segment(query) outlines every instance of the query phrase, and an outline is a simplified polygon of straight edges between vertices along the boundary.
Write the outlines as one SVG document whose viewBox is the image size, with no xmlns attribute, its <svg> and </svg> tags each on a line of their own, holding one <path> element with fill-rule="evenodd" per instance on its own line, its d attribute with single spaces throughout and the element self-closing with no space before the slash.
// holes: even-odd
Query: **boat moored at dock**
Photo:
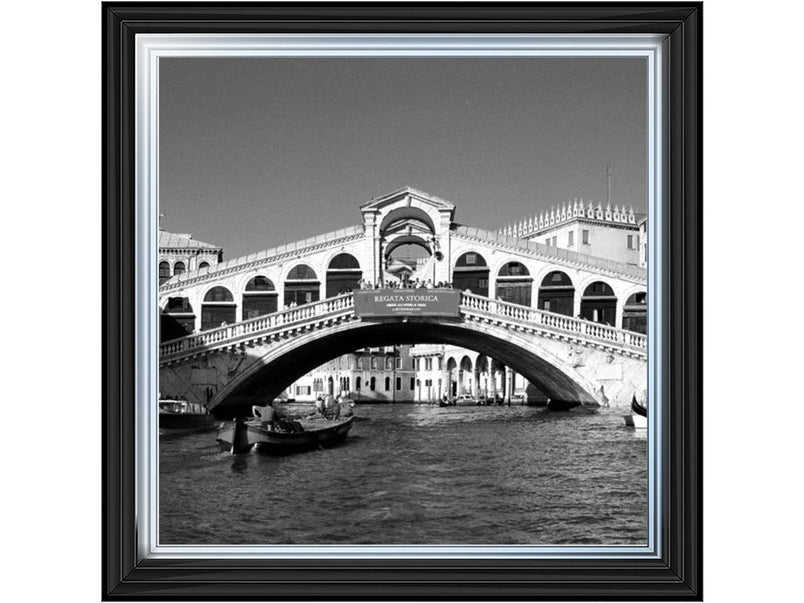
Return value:
<svg viewBox="0 0 804 603">
<path fill-rule="evenodd" d="M 279 455 L 296 453 L 318 448 L 332 447 L 344 441 L 354 421 L 354 415 L 341 419 L 328 419 L 324 417 L 309 418 L 287 421 L 279 421 L 273 424 L 265 424 L 258 419 L 230 421 L 219 426 L 217 438 L 221 450 L 238 454 L 247 452 L 254 448 L 260 452 Z"/>
</svg>

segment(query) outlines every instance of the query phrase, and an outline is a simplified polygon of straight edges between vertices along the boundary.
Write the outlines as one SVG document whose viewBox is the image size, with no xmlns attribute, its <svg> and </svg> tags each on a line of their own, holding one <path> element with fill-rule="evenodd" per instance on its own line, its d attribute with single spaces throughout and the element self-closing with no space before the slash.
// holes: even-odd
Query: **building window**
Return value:
<svg viewBox="0 0 804 603">
<path fill-rule="evenodd" d="M 402 367 L 402 358 L 397 357 L 395 360 L 395 365 L 396 369 L 401 369 Z"/>
<path fill-rule="evenodd" d="M 633 235 L 628 235 L 627 238 L 627 248 L 630 249 L 634 249 L 633 240 Z"/>
<path fill-rule="evenodd" d="M 167 280 L 170 279 L 170 263 L 162 261 L 159 265 L 159 283 L 160 285 Z"/>
<path fill-rule="evenodd" d="M 386 360 L 385 364 L 386 370 L 392 370 L 393 368 L 393 361 L 394 359 L 390 357 L 389 356 Z"/>
<path fill-rule="evenodd" d="M 425 370 L 430 371 L 432 370 L 433 363 L 432 362 L 433 358 L 429 357 L 425 359 Z"/>
<path fill-rule="evenodd" d="M 385 380 L 385 392 L 390 391 L 390 377 L 386 377 Z"/>
<path fill-rule="evenodd" d="M 411 377 L 410 380 L 410 390 L 414 390 L 415 388 L 415 378 Z"/>
<path fill-rule="evenodd" d="M 437 365 L 438 370 L 442 370 L 443 360 L 443 358 L 438 356 Z"/>
<path fill-rule="evenodd" d="M 372 370 L 376 370 L 378 369 L 379 359 L 376 357 L 371 357 L 371 368 Z"/>
<path fill-rule="evenodd" d="M 396 380 L 396 390 L 399 391 L 401 390 L 401 377 L 397 377 Z"/>
<path fill-rule="evenodd" d="M 183 274 L 186 270 L 186 268 L 184 262 L 178 261 L 174 266 L 174 275 L 178 275 Z"/>
<path fill-rule="evenodd" d="M 477 263 L 477 254 L 475 253 L 467 253 L 466 256 L 466 264 L 469 265 L 476 265 Z"/>
<path fill-rule="evenodd" d="M 582 242 L 585 246 L 590 244 L 589 239 L 589 230 L 584 229 L 583 231 L 582 229 Z"/>
<path fill-rule="evenodd" d="M 210 266 L 210 264 L 208 262 L 204 261 L 202 261 L 198 267 L 200 271 L 200 269 L 209 268 Z"/>
<path fill-rule="evenodd" d="M 371 391 L 375 391 L 376 387 L 376 379 L 375 377 L 371 377 L 370 382 L 370 389 Z"/>
<path fill-rule="evenodd" d="M 302 395 L 309 395 L 311 394 L 311 390 L 310 386 L 298 386 L 297 384 L 296 389 L 296 394 L 297 396 Z"/>
<path fill-rule="evenodd" d="M 568 234 L 568 246 L 570 247 L 574 246 L 574 231 L 569 231 Z"/>
<path fill-rule="evenodd" d="M 552 240 L 552 244 L 553 246 L 557 246 L 557 236 L 554 236 Z"/>
</svg>

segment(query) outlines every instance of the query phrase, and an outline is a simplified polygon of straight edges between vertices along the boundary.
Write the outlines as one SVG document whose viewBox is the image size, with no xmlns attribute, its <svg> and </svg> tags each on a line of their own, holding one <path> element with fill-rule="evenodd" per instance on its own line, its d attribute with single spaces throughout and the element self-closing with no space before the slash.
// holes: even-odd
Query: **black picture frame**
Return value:
<svg viewBox="0 0 804 603">
<path fill-rule="evenodd" d="M 103 561 L 102 596 L 104 600 L 413 600 L 702 600 L 702 2 L 659 3 L 483 3 L 479 4 L 331 3 L 110 3 L 102 4 L 103 48 L 103 517 Z M 658 559 L 323 559 L 138 559 L 135 509 L 134 222 L 134 38 L 139 33 L 369 32 L 403 33 L 659 33 L 666 36 L 668 152 L 665 159 L 664 249 L 657 250 L 665 267 L 662 366 L 666 381 L 662 383 L 663 409 L 661 441 L 663 462 L 661 548 Z"/>
</svg>

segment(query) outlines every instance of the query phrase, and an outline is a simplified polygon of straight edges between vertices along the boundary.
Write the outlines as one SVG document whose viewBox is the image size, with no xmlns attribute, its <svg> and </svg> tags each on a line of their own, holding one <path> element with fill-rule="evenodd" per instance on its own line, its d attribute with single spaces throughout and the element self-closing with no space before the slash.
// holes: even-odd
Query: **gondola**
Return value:
<svg viewBox="0 0 804 603">
<path fill-rule="evenodd" d="M 253 447 L 259 452 L 276 455 L 292 454 L 318 448 L 332 447 L 344 441 L 354 421 L 354 416 L 342 419 L 328 419 L 324 417 L 289 421 L 277 421 L 274 425 L 266 426 L 259 419 L 231 421 L 219 426 L 217 440 L 221 450 L 239 454 L 247 452 Z"/>
<path fill-rule="evenodd" d="M 647 406 L 639 403 L 634 395 L 632 399 L 631 409 L 632 413 L 623 417 L 627 426 L 639 429 L 643 429 L 647 428 Z"/>
</svg>

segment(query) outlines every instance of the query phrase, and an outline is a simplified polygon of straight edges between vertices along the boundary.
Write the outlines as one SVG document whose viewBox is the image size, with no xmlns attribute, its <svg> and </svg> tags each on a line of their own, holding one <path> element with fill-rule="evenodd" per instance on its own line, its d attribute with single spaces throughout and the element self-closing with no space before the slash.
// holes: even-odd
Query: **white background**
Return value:
<svg viewBox="0 0 804 603">
<path fill-rule="evenodd" d="M 101 365 L 101 200 L 101 3 L 82 1 L 4 5 L 2 45 L 2 218 L 3 385 L 0 400 L 4 412 L 3 451 L 2 591 L 6 600 L 100 601 Z M 800 38 L 802 10 L 796 2 L 705 1 L 705 601 L 793 601 L 800 570 L 796 553 L 801 537 L 802 418 L 804 371 L 800 314 L 804 204 Z"/>
</svg>

